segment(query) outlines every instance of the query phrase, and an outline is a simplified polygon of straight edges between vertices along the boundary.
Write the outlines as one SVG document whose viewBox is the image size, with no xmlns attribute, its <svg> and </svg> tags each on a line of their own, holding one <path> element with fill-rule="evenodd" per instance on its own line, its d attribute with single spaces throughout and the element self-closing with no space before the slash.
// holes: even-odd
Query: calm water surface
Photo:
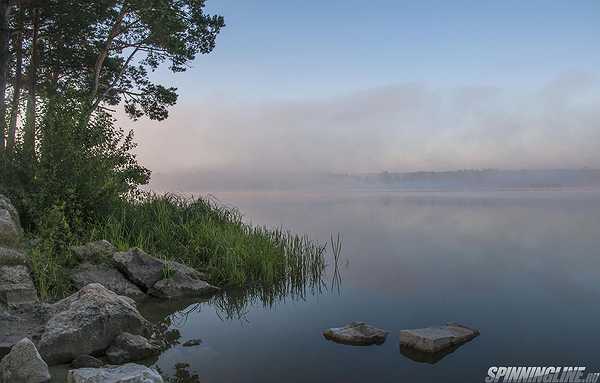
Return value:
<svg viewBox="0 0 600 383">
<path fill-rule="evenodd" d="M 154 363 L 167 376 L 180 376 L 174 382 L 481 382 L 492 365 L 538 365 L 583 366 L 599 371 L 600 257 L 600 193 L 591 191 L 463 192 L 381 192 L 309 193 L 213 193 L 219 200 L 238 207 L 255 224 L 285 227 L 325 242 L 332 232 L 344 235 L 341 268 L 342 283 L 339 287 L 300 297 L 289 296 L 270 305 L 256 299 L 234 311 L 228 305 L 171 303 L 159 308 L 146 309 L 145 314 L 172 330 L 179 342 L 200 337 L 204 343 L 194 348 L 175 344 Z M 398 333 L 401 329 L 443 324 L 449 321 L 459 322 L 481 329 L 481 336 L 434 363 L 413 360 L 399 352 Z M 345 346 L 326 341 L 321 334 L 324 328 L 342 325 L 355 320 L 365 321 L 391 332 L 383 346 L 359 347 Z"/>
</svg>

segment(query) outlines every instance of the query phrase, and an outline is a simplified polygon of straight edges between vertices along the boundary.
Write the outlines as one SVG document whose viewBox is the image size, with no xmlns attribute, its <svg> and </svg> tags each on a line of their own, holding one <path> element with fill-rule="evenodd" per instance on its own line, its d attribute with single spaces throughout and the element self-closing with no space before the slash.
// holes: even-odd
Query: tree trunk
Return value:
<svg viewBox="0 0 600 383">
<path fill-rule="evenodd" d="M 7 76 L 9 61 L 9 53 L 10 33 L 8 21 L 10 16 L 9 0 L 0 0 L 0 152 L 4 151 L 6 130 L 7 126 L 6 121 L 6 103 L 5 96 L 7 80 Z"/>
<path fill-rule="evenodd" d="M 6 145 L 8 153 L 12 153 L 14 149 L 16 136 L 16 128 L 19 111 L 22 81 L 22 68 L 23 52 L 22 48 L 23 38 L 23 27 L 24 12 L 22 8 L 19 12 L 17 30 L 14 39 L 14 49 L 16 57 L 15 72 L 15 76 L 13 90 L 13 96 L 11 104 L 11 110 L 7 141 Z"/>
<path fill-rule="evenodd" d="M 25 154 L 33 161 L 35 158 L 35 146 L 36 124 L 36 104 L 37 72 L 39 64 L 38 44 L 39 24 L 39 10 L 34 8 L 32 11 L 33 33 L 32 39 L 31 58 L 28 73 L 29 80 L 28 89 L 28 97 L 26 109 L 24 132 L 23 142 Z"/>
</svg>

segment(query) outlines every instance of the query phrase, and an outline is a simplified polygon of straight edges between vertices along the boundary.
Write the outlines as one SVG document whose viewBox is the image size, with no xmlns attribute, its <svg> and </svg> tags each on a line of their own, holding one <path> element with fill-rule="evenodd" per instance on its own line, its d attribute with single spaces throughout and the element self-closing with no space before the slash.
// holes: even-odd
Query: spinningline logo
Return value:
<svg viewBox="0 0 600 383">
<path fill-rule="evenodd" d="M 486 383 L 533 383 L 537 382 L 546 383 L 598 383 L 600 376 L 600 372 L 596 372 L 585 374 L 586 367 L 516 367 L 512 366 L 508 367 L 499 367 L 493 366 L 488 369 L 488 375 L 485 379 Z"/>
</svg>

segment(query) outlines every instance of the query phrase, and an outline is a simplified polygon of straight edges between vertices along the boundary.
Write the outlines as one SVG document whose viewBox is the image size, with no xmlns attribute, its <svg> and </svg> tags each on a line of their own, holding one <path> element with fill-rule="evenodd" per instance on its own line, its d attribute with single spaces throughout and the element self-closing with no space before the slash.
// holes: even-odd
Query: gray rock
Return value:
<svg viewBox="0 0 600 383">
<path fill-rule="evenodd" d="M 114 366 L 103 368 L 86 368 L 74 370 L 69 370 L 67 378 L 67 383 L 164 383 L 162 377 L 154 370 L 141 365 L 131 363 L 120 366 Z"/>
<path fill-rule="evenodd" d="M 429 327 L 418 329 L 402 330 L 400 333 L 400 345 L 403 347 L 408 347 L 422 352 L 435 353 L 445 350 L 464 343 L 474 338 L 479 335 L 479 331 L 459 324 L 450 323 L 444 326 Z"/>
<path fill-rule="evenodd" d="M 19 215 L 17 210 L 9 199 L 5 196 L 1 194 L 0 195 L 0 209 L 3 209 L 8 211 L 15 222 L 20 227 Z"/>
<path fill-rule="evenodd" d="M 17 250 L 8 248 L 0 247 L 0 265 L 28 265 L 28 259 L 24 254 Z"/>
<path fill-rule="evenodd" d="M 46 304 L 37 304 L 18 307 L 18 310 L 5 311 L 0 304 L 0 357 L 6 355 L 14 345 L 24 338 L 29 338 L 35 342 L 38 339 L 42 329 L 48 318 L 46 311 Z"/>
<path fill-rule="evenodd" d="M 382 344 L 385 342 L 388 332 L 371 326 L 361 322 L 353 322 L 345 326 L 338 328 L 332 328 L 325 330 L 323 334 L 326 339 L 342 344 L 353 345 L 365 345 Z"/>
<path fill-rule="evenodd" d="M 18 212 L 7 197 L 0 195 L 0 245 L 11 246 L 15 246 L 19 244 L 22 238 L 22 229 L 20 224 Z"/>
<path fill-rule="evenodd" d="M 105 261 L 112 261 L 112 256 L 116 251 L 116 247 L 109 242 L 105 240 L 101 240 L 99 241 L 91 242 L 84 245 L 71 247 L 73 253 L 78 259 L 81 262 L 86 262 L 97 263 Z"/>
<path fill-rule="evenodd" d="M 106 352 L 106 355 L 109 362 L 115 364 L 121 364 L 129 362 L 143 360 L 159 354 L 161 350 L 160 347 L 149 342 L 145 337 L 124 332 L 115 338 L 115 339 L 109 348 Z"/>
<path fill-rule="evenodd" d="M 149 291 L 150 295 L 161 298 L 199 297 L 209 296 L 219 291 L 219 289 L 203 280 L 206 275 L 178 262 L 170 261 L 165 263 L 167 268 L 166 277 L 155 283 Z"/>
<path fill-rule="evenodd" d="M 197 346 L 203 343 L 201 339 L 192 339 L 187 341 L 182 344 L 183 347 L 190 347 Z"/>
<path fill-rule="evenodd" d="M 120 272 L 111 266 L 106 264 L 94 264 L 86 262 L 74 268 L 71 275 L 74 286 L 79 289 L 91 283 L 99 283 L 110 290 L 120 295 L 127 296 L 134 299 L 141 299 L 146 296 L 136 285 L 131 282 Z"/>
<path fill-rule="evenodd" d="M 0 363 L 0 383 L 44 383 L 49 381 L 51 377 L 49 371 L 48 366 L 41 357 L 32 341 L 27 338 L 25 338 L 15 344 L 9 354 L 4 357 Z"/>
<path fill-rule="evenodd" d="M 10 306 L 18 306 L 18 305 L 35 303 L 38 301 L 37 296 L 37 292 L 27 267 L 22 265 L 16 265 L 14 266 L 0 266 L 0 301 L 1 301 Z"/>
<path fill-rule="evenodd" d="M 94 354 L 106 350 L 117 336 L 123 332 L 148 335 L 151 331 L 151 325 L 139 313 L 132 299 L 118 295 L 99 284 L 95 283 L 86 286 L 76 293 L 54 304 L 52 308 L 54 313 L 45 326 L 39 342 L 39 349 L 45 360 L 51 365 L 70 362 L 76 357 L 83 354 Z"/>
<path fill-rule="evenodd" d="M 113 255 L 113 259 L 119 269 L 134 283 L 145 291 L 149 289 L 157 282 L 162 279 L 165 268 L 165 262 L 149 255 L 137 248 L 133 248 L 126 252 L 118 252 Z"/>
<path fill-rule="evenodd" d="M 88 355 L 80 355 L 73 360 L 71 364 L 71 367 L 75 369 L 84 368 L 99 368 L 103 366 L 104 364 L 102 361 L 92 356 Z"/>
<path fill-rule="evenodd" d="M 21 238 L 21 234 L 20 229 L 18 225 L 14 220 L 10 214 L 8 210 L 0 208 L 0 244 L 8 246 L 15 246 L 20 242 Z"/>
</svg>

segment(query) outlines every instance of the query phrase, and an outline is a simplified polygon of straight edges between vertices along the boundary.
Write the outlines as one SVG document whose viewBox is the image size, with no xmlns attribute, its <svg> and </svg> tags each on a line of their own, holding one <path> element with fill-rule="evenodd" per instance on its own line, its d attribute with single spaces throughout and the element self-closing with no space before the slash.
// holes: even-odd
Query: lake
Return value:
<svg viewBox="0 0 600 383">
<path fill-rule="evenodd" d="M 142 310 L 144 314 L 173 332 L 173 345 L 153 364 L 176 382 L 483 382 L 489 366 L 587 366 L 589 371 L 598 371 L 600 364 L 598 359 L 600 298 L 600 191 L 399 192 L 383 191 L 213 193 L 221 202 L 238 207 L 250 221 L 258 225 L 281 226 L 327 243 L 332 233 L 343 236 L 342 256 L 339 263 L 340 283 L 334 283 L 329 272 L 321 289 L 307 287 L 304 294 L 267 299 L 245 295 L 225 302 L 189 303 L 167 303 L 165 307 Z M 399 330 L 447 323 L 457 322 L 480 329 L 480 336 L 437 361 L 416 360 L 400 352 L 398 341 Z M 323 339 L 323 329 L 361 320 L 391 332 L 382 346 L 358 347 L 340 345 Z M 179 343 L 200 337 L 200 346 L 184 347 Z"/>
</svg>

